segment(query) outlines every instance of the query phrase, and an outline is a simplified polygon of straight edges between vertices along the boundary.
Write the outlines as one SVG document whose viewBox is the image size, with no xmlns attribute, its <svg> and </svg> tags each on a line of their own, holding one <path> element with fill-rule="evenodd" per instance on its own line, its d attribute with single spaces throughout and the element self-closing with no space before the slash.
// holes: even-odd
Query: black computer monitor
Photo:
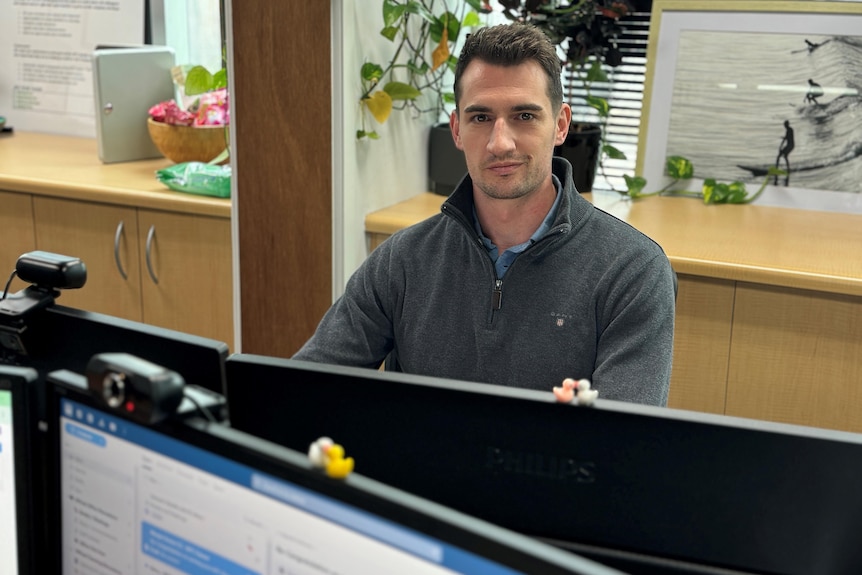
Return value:
<svg viewBox="0 0 862 575">
<path fill-rule="evenodd" d="M 592 575 L 620 572 L 412 496 L 356 474 L 342 480 L 330 478 L 311 466 L 306 456 L 205 419 L 175 419 L 147 427 L 125 417 L 125 410 L 112 410 L 64 373 L 49 375 L 45 424 L 51 457 L 50 476 L 55 479 L 53 514 L 59 551 L 58 566 L 52 572 L 74 575 L 97 573 L 274 575 L 308 573 L 478 573 L 487 574 L 538 573 L 572 573 Z"/>
<path fill-rule="evenodd" d="M 37 379 L 36 371 L 28 368 L 0 366 L 0 574 L 24 575 L 32 572 L 31 553 L 35 550 L 34 543 L 37 538 L 36 523 L 32 521 L 34 494 L 30 484 L 35 471 L 32 467 L 30 440 L 31 422 L 27 397 L 30 384 Z"/>
<path fill-rule="evenodd" d="M 30 314 L 23 320 L 14 360 L 21 365 L 33 367 L 43 376 L 52 370 L 63 369 L 83 373 L 91 357 L 97 354 L 109 352 L 129 353 L 179 373 L 188 385 L 196 385 L 218 393 L 224 394 L 224 362 L 230 351 L 226 343 L 173 330 L 103 314 L 57 305 L 51 305 Z"/>
<path fill-rule="evenodd" d="M 240 354 L 227 359 L 227 401 L 231 426 L 298 450 L 323 434 L 349 446 L 361 473 L 500 525 L 548 541 L 633 573 L 727 573 L 836 574 L 862 571 L 862 548 L 856 540 L 862 529 L 862 435 L 603 400 L 591 407 L 556 403 L 551 393 L 296 361 Z"/>
</svg>

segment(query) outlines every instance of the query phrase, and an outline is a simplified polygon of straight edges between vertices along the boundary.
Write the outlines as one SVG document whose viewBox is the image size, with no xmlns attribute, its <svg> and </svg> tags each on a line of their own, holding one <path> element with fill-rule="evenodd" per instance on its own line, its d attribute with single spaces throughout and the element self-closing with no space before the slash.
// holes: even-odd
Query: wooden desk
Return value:
<svg viewBox="0 0 862 575">
<path fill-rule="evenodd" d="M 680 278 L 670 407 L 862 432 L 862 216 L 759 206 L 709 206 L 688 198 L 656 197 L 633 202 L 612 193 L 585 197 L 634 226 L 661 244 Z M 394 231 L 437 213 L 444 197 L 426 193 L 366 217 L 366 228 L 373 248 Z"/>
<path fill-rule="evenodd" d="M 231 201 L 171 191 L 155 179 L 155 171 L 172 164 L 164 158 L 111 164 L 100 163 L 95 139 L 18 132 L 0 139 L 0 269 L 11 272 L 19 255 L 37 249 L 80 257 L 88 268 L 88 279 L 84 289 L 62 291 L 58 303 L 201 335 L 232 344 L 232 308 Z M 16 279 L 10 290 L 21 290 L 26 284 Z"/>
</svg>

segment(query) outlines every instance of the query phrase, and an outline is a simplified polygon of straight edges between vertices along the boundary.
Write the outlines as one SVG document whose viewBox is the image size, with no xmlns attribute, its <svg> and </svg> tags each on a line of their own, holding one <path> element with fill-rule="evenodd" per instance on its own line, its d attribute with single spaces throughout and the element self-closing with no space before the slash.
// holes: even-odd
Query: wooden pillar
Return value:
<svg viewBox="0 0 862 575">
<path fill-rule="evenodd" d="M 278 0 L 233 0 L 229 9 L 233 63 L 232 124 L 235 134 L 234 165 L 237 190 L 234 215 L 238 222 L 241 329 L 242 352 L 285 357 L 292 355 L 311 334 L 331 302 L 332 293 L 331 58 L 330 24 L 332 3 L 322 0 L 301 2 Z"/>
</svg>

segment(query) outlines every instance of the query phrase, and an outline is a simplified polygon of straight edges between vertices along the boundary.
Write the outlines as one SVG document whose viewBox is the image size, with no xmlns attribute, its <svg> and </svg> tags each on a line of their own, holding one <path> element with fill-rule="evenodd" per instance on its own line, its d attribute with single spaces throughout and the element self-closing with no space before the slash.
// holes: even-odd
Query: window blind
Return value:
<svg viewBox="0 0 862 575">
<path fill-rule="evenodd" d="M 646 60 L 650 15 L 649 11 L 630 13 L 619 21 L 625 30 L 617 45 L 623 56 L 621 64 L 616 67 L 602 66 L 608 77 L 608 83 L 594 83 L 591 87 L 591 95 L 607 99 L 611 108 L 605 135 L 606 142 L 626 154 L 626 160 L 615 160 L 603 157 L 592 189 L 626 191 L 623 174 L 634 175 L 637 156 L 638 139 L 642 110 L 642 103 L 646 70 Z M 567 69 L 563 73 L 564 96 L 571 106 L 574 121 L 599 121 L 598 114 L 584 102 L 585 91 L 576 80 L 572 71 Z"/>
</svg>

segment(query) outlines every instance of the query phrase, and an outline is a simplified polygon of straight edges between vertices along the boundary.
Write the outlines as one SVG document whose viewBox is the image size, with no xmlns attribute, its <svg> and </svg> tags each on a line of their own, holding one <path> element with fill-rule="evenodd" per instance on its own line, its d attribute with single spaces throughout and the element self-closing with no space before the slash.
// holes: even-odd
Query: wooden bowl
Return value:
<svg viewBox="0 0 862 575">
<path fill-rule="evenodd" d="M 176 163 L 191 162 L 208 162 L 223 152 L 227 146 L 228 131 L 226 126 L 178 126 L 154 121 L 151 117 L 147 119 L 148 130 L 153 143 L 165 157 Z"/>
</svg>

